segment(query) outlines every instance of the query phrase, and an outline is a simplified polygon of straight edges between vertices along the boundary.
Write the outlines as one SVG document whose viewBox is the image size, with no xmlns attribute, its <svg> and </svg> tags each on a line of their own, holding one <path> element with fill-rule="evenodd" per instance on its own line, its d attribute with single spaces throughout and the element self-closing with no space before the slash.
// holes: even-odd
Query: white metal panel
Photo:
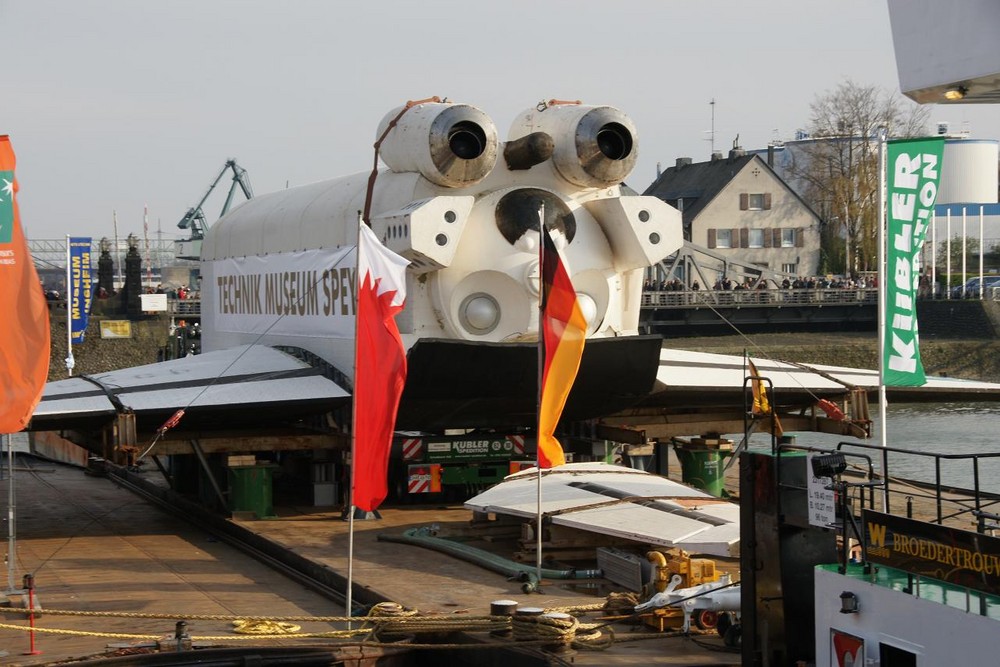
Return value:
<svg viewBox="0 0 1000 667">
<path fill-rule="evenodd" d="M 323 376 L 287 378 L 242 382 L 238 384 L 218 384 L 210 386 L 201 385 L 190 387 L 167 389 L 151 388 L 147 390 L 119 394 L 119 398 L 124 406 L 138 413 L 150 411 L 192 407 L 247 406 L 342 398 L 348 393 Z"/>
<path fill-rule="evenodd" d="M 919 103 L 944 103 L 943 91 L 962 84 L 968 91 L 965 101 L 995 101 L 1000 85 L 1000 40 L 996 40 L 996 29 L 1000 22 L 1000 4 L 993 0 L 964 0 L 960 2 L 942 2 L 938 0 L 888 0 L 893 43 L 901 91 Z"/>
<path fill-rule="evenodd" d="M 969 140 L 946 140 L 941 164 L 940 185 L 935 204 L 970 203 L 984 204 L 997 203 L 998 193 L 998 140 Z M 968 211 L 970 215 L 978 215 L 978 209 Z"/>
<path fill-rule="evenodd" d="M 739 555 L 740 529 L 739 523 L 733 523 L 720 526 L 711 527 L 690 537 L 681 539 L 675 542 L 672 546 L 677 546 L 694 553 L 735 557 Z"/>
<path fill-rule="evenodd" d="M 868 658 L 878 655 L 880 644 L 895 646 L 917 655 L 916 665 L 996 665 L 1000 654 L 1000 636 L 997 619 L 902 591 L 882 583 L 874 583 L 857 576 L 843 575 L 820 566 L 814 570 L 816 667 L 835 667 L 838 663 L 831 650 L 831 630 L 835 629 L 865 640 Z M 842 614 L 840 594 L 848 590 L 857 596 L 860 613 Z M 920 587 L 938 588 L 936 581 L 921 579 Z M 961 605 L 967 599 L 964 593 L 955 590 L 957 601 Z M 873 664 L 869 660 L 855 664 Z"/>
<path fill-rule="evenodd" d="M 550 516 L 552 524 L 668 547 L 679 546 L 698 553 L 723 556 L 735 555 L 739 538 L 739 508 L 735 505 L 665 478 L 629 468 L 600 463 L 573 463 L 543 472 L 541 483 L 541 511 Z M 538 470 L 527 470 L 516 474 L 466 502 L 465 506 L 475 511 L 501 514 L 532 519 L 538 512 Z M 669 498 L 641 504 L 631 501 L 609 504 L 622 497 L 637 498 Z M 698 517 L 713 517 L 717 521 L 703 520 Z"/>
<path fill-rule="evenodd" d="M 32 417 L 67 416 L 95 416 L 115 414 L 116 410 L 114 406 L 106 396 L 102 394 L 98 395 L 73 396 L 43 398 L 36 407 Z M 93 385 L 89 385 L 89 389 L 94 389 Z"/>
<path fill-rule="evenodd" d="M 94 380 L 110 387 L 120 388 L 143 387 L 153 384 L 173 383 L 258 374 L 308 369 L 309 365 L 281 351 L 265 346 L 245 346 L 141 366 L 91 375 Z"/>
<path fill-rule="evenodd" d="M 656 380 L 667 387 L 716 388 L 732 390 L 742 387 L 747 371 L 743 357 L 669 349 L 665 347 L 661 353 L 660 367 Z M 782 362 L 766 360 L 754 356 L 753 361 L 760 375 L 768 378 L 773 382 L 775 389 L 815 389 L 820 390 L 843 389 L 843 385 L 805 368 Z M 865 387 L 878 386 L 878 371 L 819 365 L 811 365 L 816 369 L 854 385 Z"/>
<path fill-rule="evenodd" d="M 43 400 L 50 400 L 66 398 L 71 395 L 89 392 L 95 389 L 94 385 L 81 377 L 77 376 L 62 380 L 47 382 L 43 389 Z"/>
</svg>

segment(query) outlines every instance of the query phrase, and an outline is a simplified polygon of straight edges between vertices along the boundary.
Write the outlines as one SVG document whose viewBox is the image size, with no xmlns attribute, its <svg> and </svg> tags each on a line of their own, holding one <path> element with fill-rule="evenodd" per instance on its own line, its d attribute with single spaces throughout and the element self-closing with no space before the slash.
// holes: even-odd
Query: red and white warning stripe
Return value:
<svg viewBox="0 0 1000 667">
<path fill-rule="evenodd" d="M 514 436 L 509 436 L 509 440 L 513 443 L 513 455 L 523 455 L 525 452 L 525 437 L 521 435 L 512 435 Z"/>
<path fill-rule="evenodd" d="M 402 445 L 402 454 L 404 460 L 422 459 L 423 457 L 424 447 L 423 440 L 419 438 L 408 438 L 403 440 Z"/>
<path fill-rule="evenodd" d="M 430 492 L 430 477 L 429 476 L 414 476 L 409 479 L 408 486 L 408 492 L 412 494 L 417 493 L 426 493 Z"/>
<path fill-rule="evenodd" d="M 407 476 L 408 483 L 407 487 L 410 494 L 421 493 L 437 493 L 441 491 L 441 468 L 439 464 L 432 464 L 428 465 L 408 465 Z"/>
</svg>

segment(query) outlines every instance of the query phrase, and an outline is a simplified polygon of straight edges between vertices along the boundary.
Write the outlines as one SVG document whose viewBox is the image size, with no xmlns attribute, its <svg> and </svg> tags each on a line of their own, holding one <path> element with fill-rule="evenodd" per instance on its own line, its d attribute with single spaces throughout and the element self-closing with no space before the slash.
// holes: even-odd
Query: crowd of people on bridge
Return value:
<svg viewBox="0 0 1000 667">
<path fill-rule="evenodd" d="M 187 300 L 200 299 L 200 293 L 183 284 L 176 288 L 166 288 L 161 284 L 157 284 L 155 288 L 151 286 L 145 288 L 146 294 L 166 294 L 168 299 Z"/>
<path fill-rule="evenodd" d="M 780 283 L 775 280 L 754 279 L 747 276 L 742 282 L 723 276 L 714 283 L 711 289 L 717 291 L 761 290 L 777 288 L 785 289 L 865 289 L 877 287 L 877 278 L 873 276 L 847 277 L 831 276 L 783 278 Z M 671 280 L 662 279 L 658 281 L 646 278 L 643 291 L 654 292 L 700 291 L 701 286 L 698 280 L 693 280 L 689 286 L 679 279 L 675 278 Z"/>
</svg>

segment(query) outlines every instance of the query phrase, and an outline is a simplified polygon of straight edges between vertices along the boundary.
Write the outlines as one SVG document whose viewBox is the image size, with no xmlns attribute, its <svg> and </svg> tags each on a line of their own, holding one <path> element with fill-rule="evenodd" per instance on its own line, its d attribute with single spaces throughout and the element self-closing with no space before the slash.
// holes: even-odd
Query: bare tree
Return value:
<svg viewBox="0 0 1000 667">
<path fill-rule="evenodd" d="M 820 216 L 825 226 L 824 254 L 832 268 L 843 265 L 845 274 L 874 270 L 877 265 L 878 142 L 879 132 L 884 128 L 889 139 L 924 135 L 930 109 L 912 103 L 898 95 L 873 85 L 865 86 L 846 79 L 833 90 L 819 95 L 812 104 L 808 139 L 802 146 L 805 159 L 797 160 L 790 174 L 799 181 L 798 190 Z M 838 239 L 843 245 L 839 248 L 827 246 Z"/>
</svg>

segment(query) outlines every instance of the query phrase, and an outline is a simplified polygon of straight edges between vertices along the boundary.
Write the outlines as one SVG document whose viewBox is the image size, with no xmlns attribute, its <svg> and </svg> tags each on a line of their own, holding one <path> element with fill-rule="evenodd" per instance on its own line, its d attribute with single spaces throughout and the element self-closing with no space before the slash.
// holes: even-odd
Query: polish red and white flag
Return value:
<svg viewBox="0 0 1000 667">
<path fill-rule="evenodd" d="M 359 232 L 358 261 L 357 327 L 354 387 L 354 474 L 352 504 L 363 511 L 374 511 L 386 497 L 388 462 L 397 412 L 406 377 L 407 365 L 404 347 L 394 317 L 404 308 L 406 295 L 406 268 L 410 262 L 383 246 L 368 225 L 361 223 Z"/>
</svg>

